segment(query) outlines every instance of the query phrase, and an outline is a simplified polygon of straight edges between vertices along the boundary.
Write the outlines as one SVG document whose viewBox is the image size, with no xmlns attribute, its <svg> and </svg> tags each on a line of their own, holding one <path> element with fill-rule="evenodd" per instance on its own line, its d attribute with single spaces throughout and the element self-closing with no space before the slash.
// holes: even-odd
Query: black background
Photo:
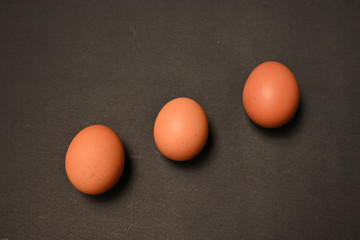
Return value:
<svg viewBox="0 0 360 240">
<path fill-rule="evenodd" d="M 132 1 L 2 1 L 0 5 L 0 95 L 1 116 L 0 175 L 0 238 L 15 239 L 303 239 L 357 239 L 360 233 L 359 208 L 360 133 L 359 88 L 360 5 L 358 1 Z M 100 196 L 86 196 L 75 190 L 66 177 L 64 161 L 67 148 L 74 135 L 90 124 L 104 124 L 115 130 L 125 144 L 127 157 L 125 172 L 118 184 L 110 191 Z M 248 75 L 259 63 L 275 59 L 288 66 L 296 76 L 301 89 L 301 106 L 294 119 L 284 127 L 272 130 L 259 128 L 247 118 L 242 105 L 242 90 Z M 152 132 L 156 115 L 167 101 L 180 96 L 190 97 L 200 103 L 206 112 L 210 123 L 210 138 L 203 152 L 190 162 L 176 163 L 162 157 L 154 144 Z"/>
</svg>

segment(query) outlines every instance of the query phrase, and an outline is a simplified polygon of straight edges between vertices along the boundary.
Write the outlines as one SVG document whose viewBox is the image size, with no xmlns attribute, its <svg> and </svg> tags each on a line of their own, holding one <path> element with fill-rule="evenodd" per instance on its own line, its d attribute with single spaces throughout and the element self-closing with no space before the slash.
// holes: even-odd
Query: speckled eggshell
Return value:
<svg viewBox="0 0 360 240">
<path fill-rule="evenodd" d="M 68 177 L 73 186 L 81 192 L 86 194 L 93 195 L 104 193 L 113 187 L 117 182 L 122 174 L 125 163 L 125 155 L 123 145 L 117 134 L 111 128 L 101 125 L 92 125 L 82 130 L 75 136 L 67 150 L 65 162 L 65 168 Z"/>
</svg>

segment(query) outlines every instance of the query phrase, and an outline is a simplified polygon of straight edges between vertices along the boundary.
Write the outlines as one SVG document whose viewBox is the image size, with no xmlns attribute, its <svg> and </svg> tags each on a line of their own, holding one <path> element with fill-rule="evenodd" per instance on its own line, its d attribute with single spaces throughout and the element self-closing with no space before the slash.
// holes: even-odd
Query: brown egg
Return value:
<svg viewBox="0 0 360 240">
<path fill-rule="evenodd" d="M 292 119 L 298 109 L 300 98 L 300 91 L 298 83 L 292 72 L 284 65 L 278 62 L 270 61 L 261 64 L 255 68 L 247 79 L 243 92 L 243 103 L 246 113 L 254 122 L 263 127 L 270 128 L 274 128 L 282 126 Z"/>
<path fill-rule="evenodd" d="M 116 184 L 123 172 L 125 161 L 125 155 L 123 145 L 117 134 L 111 128 L 101 125 L 93 125 L 84 129 L 77 134 L 72 141 L 66 153 L 65 167 L 68 178 L 75 188 L 86 194 L 93 195 L 100 194 L 107 191 Z"/>
<path fill-rule="evenodd" d="M 190 159 L 199 154 L 205 145 L 208 137 L 208 121 L 205 113 L 201 106 L 196 102 L 189 98 L 182 97 L 174 99 L 166 104 L 159 113 L 156 119 L 154 127 L 154 139 L 157 146 L 161 153 L 165 155 L 168 158 L 177 161 L 185 161 Z"/>
</svg>

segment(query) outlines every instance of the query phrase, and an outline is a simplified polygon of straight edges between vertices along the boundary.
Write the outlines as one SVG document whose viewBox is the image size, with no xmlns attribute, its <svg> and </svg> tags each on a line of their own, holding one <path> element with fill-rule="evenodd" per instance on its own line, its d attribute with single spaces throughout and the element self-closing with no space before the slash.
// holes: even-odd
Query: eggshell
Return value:
<svg viewBox="0 0 360 240">
<path fill-rule="evenodd" d="M 300 98 L 300 91 L 298 83 L 293 73 L 284 65 L 278 62 L 270 61 L 261 64 L 255 68 L 247 79 L 243 92 L 243 102 L 244 108 L 247 114 L 254 122 L 263 127 L 268 128 L 274 128 L 282 126 L 292 119 L 298 109 Z"/>
<path fill-rule="evenodd" d="M 93 125 L 84 129 L 77 134 L 72 141 L 66 153 L 65 167 L 68 178 L 75 188 L 86 194 L 93 195 L 100 194 L 107 191 L 116 184 L 123 172 L 125 161 L 125 155 L 123 145 L 117 134 L 111 128 L 101 125 Z"/>
<path fill-rule="evenodd" d="M 183 97 L 174 99 L 169 102 L 162 108 L 157 117 L 154 126 L 154 139 L 157 146 L 161 153 L 165 155 L 168 158 L 177 161 L 185 161 L 190 159 L 199 154 L 205 145 L 208 137 L 208 133 L 209 129 L 208 122 L 205 112 L 199 104 L 190 98 Z"/>
</svg>

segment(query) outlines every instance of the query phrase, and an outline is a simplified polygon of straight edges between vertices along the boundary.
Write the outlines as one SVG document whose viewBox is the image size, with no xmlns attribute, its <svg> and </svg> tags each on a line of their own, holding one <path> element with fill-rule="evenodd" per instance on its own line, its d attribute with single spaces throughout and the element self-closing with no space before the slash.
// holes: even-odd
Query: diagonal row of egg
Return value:
<svg viewBox="0 0 360 240">
<path fill-rule="evenodd" d="M 102 125 L 93 125 L 82 130 L 75 136 L 68 148 L 65 161 L 65 167 L 68 178 L 75 188 L 86 194 L 93 195 L 104 193 L 113 187 L 122 175 L 125 163 L 125 154 L 123 145 L 117 134 L 111 129 Z M 275 128 L 286 124 L 295 114 L 298 108 L 300 97 L 299 85 L 292 72 L 285 66 L 279 62 L 269 61 L 261 64 L 255 68 L 247 79 L 243 92 L 243 105 L 248 116 L 259 125 L 266 128 Z M 205 112 L 197 102 L 191 99 L 182 97 L 171 100 L 161 110 L 156 119 L 153 132 L 156 145 L 161 153 L 171 160 L 180 161 L 185 161 L 193 158 L 201 152 L 207 142 L 209 127 Z"/>
</svg>

